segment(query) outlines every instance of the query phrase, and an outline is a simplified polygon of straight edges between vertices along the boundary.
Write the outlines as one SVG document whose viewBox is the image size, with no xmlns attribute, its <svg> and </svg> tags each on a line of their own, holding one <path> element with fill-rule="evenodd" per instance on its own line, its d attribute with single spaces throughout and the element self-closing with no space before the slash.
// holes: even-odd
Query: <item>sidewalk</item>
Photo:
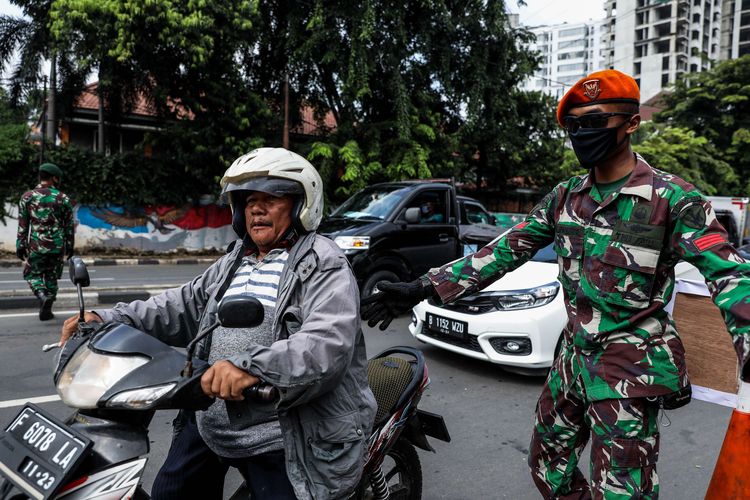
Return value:
<svg viewBox="0 0 750 500">
<path fill-rule="evenodd" d="M 145 300 L 166 290 L 184 284 L 182 283 L 169 283 L 156 286 L 93 286 L 84 289 L 83 296 L 87 308 L 102 305 L 110 305 L 119 302 L 129 302 L 135 300 Z M 114 258 L 110 257 L 82 257 L 88 267 L 107 266 L 170 265 L 191 265 L 210 264 L 217 260 L 217 256 L 183 257 L 163 257 Z M 27 287 L 13 290 L 0 290 L 0 310 L 7 309 L 16 309 L 37 308 L 39 304 L 38 299 L 30 294 Z M 78 293 L 64 292 L 58 294 L 54 307 L 78 307 Z M 6 259 L 0 259 L 0 268 L 20 268 L 22 263 L 17 259 Z M 63 272 L 63 280 L 67 275 L 67 268 Z"/>
</svg>

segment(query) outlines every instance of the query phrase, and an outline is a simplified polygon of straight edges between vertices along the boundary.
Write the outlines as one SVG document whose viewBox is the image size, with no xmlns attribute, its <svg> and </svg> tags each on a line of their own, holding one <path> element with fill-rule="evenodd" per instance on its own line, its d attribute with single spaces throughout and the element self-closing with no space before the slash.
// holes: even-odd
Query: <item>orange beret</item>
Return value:
<svg viewBox="0 0 750 500">
<path fill-rule="evenodd" d="M 630 103 L 639 105 L 640 99 L 640 91 L 637 83 L 631 76 L 616 70 L 609 69 L 592 73 L 576 82 L 565 94 L 559 102 L 557 110 L 557 122 L 564 127 L 563 119 L 566 115 L 568 109 L 596 104 L 613 103 Z"/>
</svg>

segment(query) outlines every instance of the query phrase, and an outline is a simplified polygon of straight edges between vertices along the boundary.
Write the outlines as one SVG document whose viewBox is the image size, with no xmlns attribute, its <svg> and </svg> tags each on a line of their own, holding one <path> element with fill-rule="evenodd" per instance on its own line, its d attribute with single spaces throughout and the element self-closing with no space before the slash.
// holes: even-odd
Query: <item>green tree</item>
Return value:
<svg viewBox="0 0 750 500">
<path fill-rule="evenodd" d="M 162 0 L 146 2 L 131 0 L 104 2 L 93 0 L 57 0 L 52 10 L 52 30 L 56 39 L 73 47 L 80 58 L 93 57 L 98 60 L 100 79 L 110 112 L 116 115 L 128 110 L 139 93 L 151 97 L 153 105 L 168 125 L 165 131 L 148 138 L 157 150 L 165 151 L 170 161 L 183 165 L 183 175 L 195 177 L 197 185 L 215 186 L 216 178 L 233 158 L 254 146 L 262 144 L 269 115 L 268 104 L 249 87 L 240 60 L 249 51 L 253 41 L 252 20 L 255 14 L 253 2 L 224 0 L 211 2 Z"/>
<path fill-rule="evenodd" d="M 722 62 L 709 71 L 690 74 L 676 83 L 673 92 L 664 96 L 665 110 L 655 116 L 656 121 L 675 127 L 680 127 L 695 131 L 697 136 L 705 137 L 715 148 L 716 155 L 732 166 L 736 173 L 743 179 L 750 177 L 750 54 L 736 59 Z M 750 186 L 742 186 L 746 193 Z"/>
<path fill-rule="evenodd" d="M 676 175 L 690 182 L 707 195 L 734 195 L 739 194 L 741 187 L 739 178 L 730 165 L 722 159 L 718 149 L 705 137 L 699 136 L 691 129 L 646 123 L 642 126 L 633 147 L 654 167 Z"/>
</svg>

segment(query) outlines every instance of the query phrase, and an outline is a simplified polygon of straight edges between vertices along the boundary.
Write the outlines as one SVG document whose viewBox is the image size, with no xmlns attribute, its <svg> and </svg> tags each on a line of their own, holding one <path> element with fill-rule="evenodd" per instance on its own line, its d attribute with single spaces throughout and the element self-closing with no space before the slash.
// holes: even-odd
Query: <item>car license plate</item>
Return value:
<svg viewBox="0 0 750 500">
<path fill-rule="evenodd" d="M 78 464 L 86 455 L 91 445 L 90 440 L 62 423 L 33 404 L 27 404 L 0 435 L 0 474 L 33 499 L 49 499 L 56 490 L 68 480 Z"/>
<path fill-rule="evenodd" d="M 468 326 L 467 322 L 452 319 L 433 314 L 428 312 L 426 315 L 427 328 L 434 331 L 441 333 L 444 335 L 464 340 L 467 338 Z"/>
</svg>

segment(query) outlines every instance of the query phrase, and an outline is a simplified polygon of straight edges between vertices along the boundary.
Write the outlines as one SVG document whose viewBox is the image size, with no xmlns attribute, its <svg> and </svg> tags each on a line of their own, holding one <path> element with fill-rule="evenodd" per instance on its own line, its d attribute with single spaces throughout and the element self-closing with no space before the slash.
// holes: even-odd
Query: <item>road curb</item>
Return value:
<svg viewBox="0 0 750 500">
<path fill-rule="evenodd" d="M 150 288 L 146 289 L 134 289 L 128 290 L 84 292 L 83 295 L 87 310 L 93 306 L 114 304 L 120 302 L 130 302 L 136 300 L 145 300 L 166 290 L 168 288 Z M 39 302 L 37 298 L 30 295 L 24 296 L 16 296 L 0 297 L 0 310 L 5 309 L 16 309 L 35 308 L 39 306 Z M 55 304 L 58 307 L 65 307 L 78 306 L 78 295 L 75 293 L 58 294 Z"/>
<path fill-rule="evenodd" d="M 104 266 L 127 265 L 195 265 L 215 262 L 220 257 L 215 257 L 176 258 L 90 258 L 84 257 L 83 260 L 87 266 Z M 0 268 L 20 267 L 21 261 L 14 259 L 2 259 L 0 262 Z"/>
</svg>

